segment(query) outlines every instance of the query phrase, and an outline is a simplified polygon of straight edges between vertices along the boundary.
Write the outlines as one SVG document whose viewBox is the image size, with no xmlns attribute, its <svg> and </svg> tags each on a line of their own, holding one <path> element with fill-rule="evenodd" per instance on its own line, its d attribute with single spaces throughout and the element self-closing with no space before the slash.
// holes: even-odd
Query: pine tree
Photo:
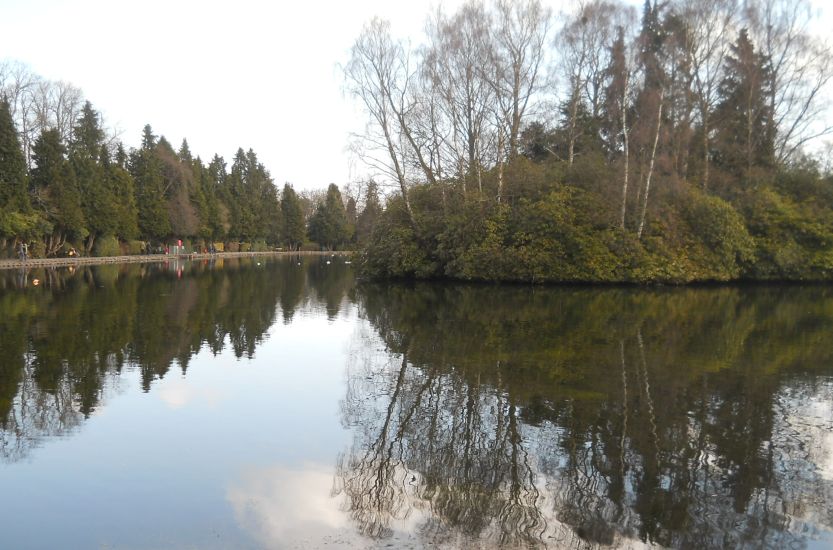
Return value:
<svg viewBox="0 0 833 550">
<path fill-rule="evenodd" d="M 228 176 L 224 159 L 220 156 L 215 154 L 208 166 L 206 172 L 206 187 L 208 195 L 213 198 L 213 208 L 211 220 L 212 235 L 214 239 L 220 239 L 224 240 L 228 238 L 230 227 L 230 211 L 227 204 L 228 196 L 227 182 Z"/>
<path fill-rule="evenodd" d="M 65 149 L 57 129 L 43 131 L 33 145 L 33 160 L 35 164 L 31 171 L 30 182 L 30 193 L 35 208 L 49 225 L 48 229 L 49 235 L 45 238 L 46 254 L 51 255 L 57 252 L 69 238 L 85 238 L 87 234 L 75 172 L 72 166 L 64 157 Z"/>
<path fill-rule="evenodd" d="M 116 225 L 114 213 L 116 209 L 116 200 L 108 183 L 104 163 L 109 162 L 108 158 L 102 159 L 102 151 L 107 151 L 104 147 L 104 133 L 100 125 L 99 115 L 87 101 L 73 130 L 73 138 L 69 145 L 70 159 L 77 179 L 81 200 L 81 204 L 88 233 L 86 245 L 87 253 L 91 252 L 97 237 L 114 234 Z"/>
<path fill-rule="evenodd" d="M 104 132 L 100 125 L 99 115 L 93 108 L 91 102 L 87 101 L 82 109 L 78 120 L 73 130 L 73 137 L 70 148 L 70 153 L 77 156 L 82 155 L 93 158 L 99 155 L 104 139 Z"/>
<path fill-rule="evenodd" d="M 364 207 L 358 216 L 356 226 L 356 240 L 359 245 L 364 245 L 369 242 L 374 228 L 382 213 L 382 207 L 379 196 L 377 183 L 371 179 L 367 186 L 364 202 Z"/>
<path fill-rule="evenodd" d="M 178 154 L 179 158 L 184 162 L 190 164 L 193 160 L 187 140 L 183 138 Z"/>
<path fill-rule="evenodd" d="M 306 231 L 303 210 L 299 199 L 291 185 L 287 183 L 283 189 L 281 200 L 281 207 L 283 222 L 281 241 L 287 244 L 290 250 L 297 250 L 303 242 Z"/>
<path fill-rule="evenodd" d="M 106 172 L 110 189 L 115 199 L 116 210 L 115 208 L 116 223 L 114 228 L 116 236 L 123 240 L 130 240 L 135 239 L 139 236 L 138 219 L 138 212 L 135 193 L 135 182 L 133 177 L 125 168 L 118 164 L 111 164 Z"/>
<path fill-rule="evenodd" d="M 330 251 L 349 240 L 347 217 L 346 212 L 340 191 L 335 184 L 329 184 L 326 197 L 324 202 L 319 204 L 309 223 L 309 238 Z"/>
<path fill-rule="evenodd" d="M 138 225 L 140 234 L 145 238 L 160 240 L 170 235 L 171 229 L 167 211 L 164 193 L 164 184 L 160 162 L 156 153 L 156 138 L 153 134 L 150 125 L 145 125 L 143 132 L 142 147 L 131 155 L 130 162 L 130 171 L 135 181 L 136 206 L 138 211 Z"/>
<path fill-rule="evenodd" d="M 128 156 L 123 145 L 120 141 L 117 146 L 115 157 L 115 162 L 120 168 L 127 169 Z"/>
<path fill-rule="evenodd" d="M 347 241 L 355 244 L 356 229 L 358 213 L 357 212 L 357 203 L 354 197 L 350 196 L 347 201 L 346 207 L 347 225 Z"/>
<path fill-rule="evenodd" d="M 714 117 L 717 129 L 715 165 L 738 177 L 742 177 L 747 185 L 753 181 L 753 168 L 770 169 L 774 163 L 774 150 L 775 128 L 772 111 L 767 100 L 773 84 L 770 64 L 764 56 L 757 52 L 744 28 L 740 33 L 727 58 L 725 76 L 719 87 L 720 100 Z"/>
<path fill-rule="evenodd" d="M 29 205 L 26 183 L 26 163 L 11 114 L 9 105 L 5 98 L 0 98 L 0 236 L 15 236 L 20 229 L 13 219 L 13 215 L 29 211 Z"/>
<path fill-rule="evenodd" d="M 246 154 L 243 149 L 239 148 L 233 161 L 227 182 L 227 204 L 229 208 L 231 225 L 229 232 L 230 236 L 239 240 L 250 240 L 255 232 L 255 214 L 251 208 L 251 191 L 249 185 L 250 164 Z"/>
</svg>

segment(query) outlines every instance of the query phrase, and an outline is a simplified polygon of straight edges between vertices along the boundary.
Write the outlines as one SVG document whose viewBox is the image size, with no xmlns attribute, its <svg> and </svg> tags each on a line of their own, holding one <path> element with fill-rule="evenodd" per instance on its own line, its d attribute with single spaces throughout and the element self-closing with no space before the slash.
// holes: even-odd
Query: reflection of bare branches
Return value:
<svg viewBox="0 0 833 550">
<path fill-rule="evenodd" d="M 384 345 L 398 352 L 406 349 L 413 364 L 407 371 L 394 416 L 409 419 L 393 452 L 419 488 L 402 501 L 423 513 L 419 532 L 428 542 L 572 546 L 627 545 L 634 540 L 671 547 L 802 546 L 808 537 L 820 536 L 826 543 L 833 528 L 833 458 L 832 441 L 818 426 L 833 432 L 833 390 L 816 382 L 829 372 L 830 349 L 801 343 L 823 341 L 830 332 L 829 299 L 817 291 L 756 293 L 754 299 L 737 290 L 669 292 L 536 290 L 537 305 L 523 300 L 526 295 L 465 287 L 430 288 L 417 285 L 413 290 L 393 286 L 367 291 L 364 312 Z M 362 452 L 375 442 L 392 394 L 373 393 L 374 384 L 350 371 L 348 387 L 369 390 L 371 394 L 348 391 L 351 401 L 362 406 L 343 408 L 344 424 L 363 431 L 351 452 Z M 398 377 L 372 366 L 380 357 L 365 356 L 364 377 L 380 377 L 390 386 Z M 429 372 L 434 379 L 418 409 L 407 396 L 418 391 Z M 809 428 L 806 407 L 824 405 Z"/>
<path fill-rule="evenodd" d="M 513 403 L 509 408 L 509 440 L 511 447 L 510 477 L 508 481 L 508 497 L 501 507 L 497 515 L 498 520 L 502 533 L 501 539 L 502 543 L 524 540 L 531 542 L 539 541 L 546 529 L 546 523 L 538 506 L 539 492 L 535 484 L 535 479 L 527 451 L 523 446 L 523 442 L 518 428 L 516 407 Z"/>
<path fill-rule="evenodd" d="M 376 538 L 392 536 L 392 522 L 416 519 L 415 512 L 430 510 L 432 514 L 418 526 L 421 533 L 435 542 L 460 534 L 475 538 L 487 538 L 505 544 L 533 544 L 541 542 L 548 525 L 540 509 L 541 495 L 536 482 L 538 474 L 519 421 L 519 409 L 503 392 L 465 383 L 457 376 L 439 374 L 436 368 L 420 369 L 409 365 L 404 353 L 397 368 L 377 368 L 372 357 L 363 357 L 363 368 L 355 370 L 348 366 L 348 393 L 342 404 L 345 424 L 357 427 L 357 439 L 349 453 L 339 459 L 334 493 L 344 495 L 344 505 L 363 534 Z"/>
<path fill-rule="evenodd" d="M 376 438 L 362 455 L 341 456 L 337 469 L 336 479 L 342 482 L 333 492 L 346 494 L 348 498 L 348 508 L 351 516 L 359 526 L 360 531 L 365 535 L 378 538 L 391 535 L 389 524 L 392 519 L 404 519 L 408 514 L 407 498 L 408 484 L 404 482 L 408 474 L 401 461 L 394 453 L 402 434 L 401 428 L 391 434 L 395 421 L 395 413 L 404 382 L 407 368 L 407 358 L 403 355 L 401 363 L 382 425 Z"/>
</svg>

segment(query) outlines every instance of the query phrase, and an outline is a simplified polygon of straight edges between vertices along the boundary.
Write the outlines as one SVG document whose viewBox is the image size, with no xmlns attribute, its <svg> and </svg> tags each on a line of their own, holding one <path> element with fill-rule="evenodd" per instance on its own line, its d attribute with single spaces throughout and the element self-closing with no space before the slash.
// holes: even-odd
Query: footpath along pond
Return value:
<svg viewBox="0 0 833 550">
<path fill-rule="evenodd" d="M 73 548 L 366 548 L 549 547 L 830 548 L 833 540 L 833 290 L 824 286 L 772 286 L 658 289 L 497 286 L 445 284 L 357 284 L 347 257 L 300 257 L 0 271 L 0 547 L 22 549 Z"/>
</svg>

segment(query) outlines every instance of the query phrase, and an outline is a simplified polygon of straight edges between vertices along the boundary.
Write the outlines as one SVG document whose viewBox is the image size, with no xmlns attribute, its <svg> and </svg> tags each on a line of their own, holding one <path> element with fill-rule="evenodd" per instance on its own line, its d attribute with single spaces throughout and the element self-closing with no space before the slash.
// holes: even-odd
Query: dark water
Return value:
<svg viewBox="0 0 833 550">
<path fill-rule="evenodd" d="M 429 285 L 357 285 L 343 258 L 129 266 L 0 273 L 0 548 L 121 548 L 524 547 L 830 548 L 833 544 L 833 289 L 819 286 L 640 290 Z"/>
</svg>

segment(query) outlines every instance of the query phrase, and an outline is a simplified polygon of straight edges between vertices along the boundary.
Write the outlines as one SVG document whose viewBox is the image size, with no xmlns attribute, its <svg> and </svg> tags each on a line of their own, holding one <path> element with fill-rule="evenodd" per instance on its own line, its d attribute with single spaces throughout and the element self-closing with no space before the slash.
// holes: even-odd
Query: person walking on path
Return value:
<svg viewBox="0 0 833 550">
<path fill-rule="evenodd" d="M 19 249 L 19 254 L 21 261 L 26 261 L 28 258 L 28 247 L 27 243 L 23 242 L 21 242 Z"/>
</svg>

